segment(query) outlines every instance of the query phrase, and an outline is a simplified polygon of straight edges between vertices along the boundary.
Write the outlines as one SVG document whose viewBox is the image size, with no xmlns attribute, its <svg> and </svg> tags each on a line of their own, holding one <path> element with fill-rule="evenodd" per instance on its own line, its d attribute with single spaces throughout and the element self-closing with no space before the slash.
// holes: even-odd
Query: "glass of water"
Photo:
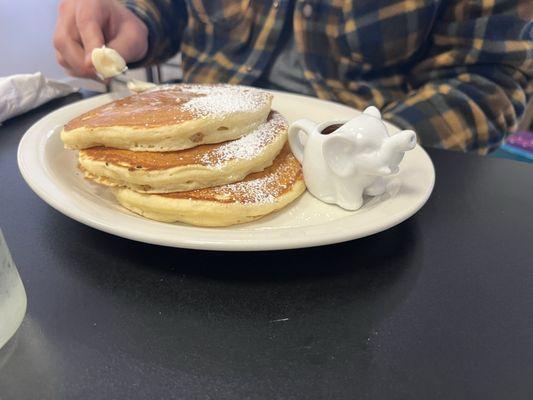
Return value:
<svg viewBox="0 0 533 400">
<path fill-rule="evenodd" d="M 1 229 L 0 230 L 0 349 L 12 337 L 20 325 L 24 317 L 26 311 L 27 299 L 23 285 L 15 265 L 11 257 Z"/>
</svg>

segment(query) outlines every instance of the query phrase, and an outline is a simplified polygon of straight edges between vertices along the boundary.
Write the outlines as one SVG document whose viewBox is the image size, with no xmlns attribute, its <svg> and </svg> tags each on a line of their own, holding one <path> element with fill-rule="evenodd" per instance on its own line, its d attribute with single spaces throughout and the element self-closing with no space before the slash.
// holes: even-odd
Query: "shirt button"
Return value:
<svg viewBox="0 0 533 400">
<path fill-rule="evenodd" d="M 302 11 L 304 17 L 309 18 L 312 16 L 313 12 L 313 7 L 309 4 L 305 4 Z"/>
<path fill-rule="evenodd" d="M 280 1 L 278 0 L 274 0 L 273 5 L 274 8 L 278 8 L 280 4 Z"/>
</svg>

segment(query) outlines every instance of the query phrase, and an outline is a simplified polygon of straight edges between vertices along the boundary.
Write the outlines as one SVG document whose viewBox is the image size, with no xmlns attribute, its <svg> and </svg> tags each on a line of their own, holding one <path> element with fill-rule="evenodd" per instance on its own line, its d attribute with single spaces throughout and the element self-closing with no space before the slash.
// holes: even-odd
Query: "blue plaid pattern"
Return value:
<svg viewBox="0 0 533 400">
<path fill-rule="evenodd" d="M 297 0 L 294 6 L 293 23 L 296 46 L 304 68 L 304 73 L 317 97 L 342 103 L 361 109 L 371 104 L 380 108 L 385 118 L 402 127 L 416 129 L 424 145 L 463 151 L 476 151 L 483 154 L 498 146 L 506 134 L 515 130 L 533 88 L 533 1 L 527 0 Z M 179 51 L 183 54 L 184 79 L 189 82 L 224 82 L 253 85 L 267 68 L 278 42 L 290 1 L 282 0 L 124 0 L 125 4 L 145 22 L 149 29 L 150 51 L 144 63 L 160 62 Z"/>
</svg>

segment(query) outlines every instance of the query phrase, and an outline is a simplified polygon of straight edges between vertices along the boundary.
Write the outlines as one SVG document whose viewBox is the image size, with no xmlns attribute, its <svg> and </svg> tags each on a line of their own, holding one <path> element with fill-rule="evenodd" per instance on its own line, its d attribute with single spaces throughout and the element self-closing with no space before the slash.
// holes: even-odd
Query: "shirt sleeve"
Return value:
<svg viewBox="0 0 533 400">
<path fill-rule="evenodd" d="M 436 22 L 430 38 L 430 44 L 422 60 L 413 67 L 409 73 L 410 91 L 405 99 L 388 104 L 383 111 L 384 118 L 389 120 L 404 128 L 414 128 L 420 136 L 421 144 L 462 151 L 477 151 L 483 154 L 498 146 L 506 133 L 516 129 L 519 118 L 523 115 L 527 101 L 533 90 L 533 8 L 530 0 L 482 0 L 478 1 L 456 0 L 443 3 L 445 8 Z"/>
<path fill-rule="evenodd" d="M 121 0 L 124 5 L 141 19 L 147 26 L 149 33 L 149 47 L 148 52 L 144 59 L 135 63 L 135 66 L 154 64 L 162 62 L 170 58 L 179 51 L 182 35 L 187 23 L 187 8 L 184 0 Z"/>
</svg>

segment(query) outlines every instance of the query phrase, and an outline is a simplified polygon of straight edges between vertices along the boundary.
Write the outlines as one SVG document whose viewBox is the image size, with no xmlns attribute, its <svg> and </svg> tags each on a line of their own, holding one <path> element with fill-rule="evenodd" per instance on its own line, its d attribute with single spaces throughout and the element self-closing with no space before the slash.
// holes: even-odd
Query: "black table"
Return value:
<svg viewBox="0 0 533 400">
<path fill-rule="evenodd" d="M 109 235 L 77 223 L 52 209 L 31 192 L 19 174 L 16 162 L 17 144 L 26 129 L 39 118 L 58 107 L 79 99 L 77 94 L 5 123 L 0 129 L 0 223 L 28 293 L 28 311 L 21 329 L 0 355 L 0 399 L 48 399 L 348 399 L 369 398 L 398 399 L 533 399 L 533 166 L 516 162 L 429 150 L 438 174 L 434 195 L 418 214 L 394 228 L 367 238 L 328 247 L 265 253 L 228 253 L 181 250 L 142 244 Z"/>
</svg>

